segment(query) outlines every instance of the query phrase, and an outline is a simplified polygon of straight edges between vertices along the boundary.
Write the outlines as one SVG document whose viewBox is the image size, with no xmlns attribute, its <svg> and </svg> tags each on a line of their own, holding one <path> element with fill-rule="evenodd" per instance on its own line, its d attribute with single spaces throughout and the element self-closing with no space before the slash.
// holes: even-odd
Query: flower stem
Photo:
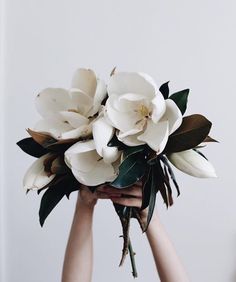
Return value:
<svg viewBox="0 0 236 282">
<path fill-rule="evenodd" d="M 137 278 L 138 277 L 137 268 L 136 270 L 135 256 L 134 258 L 135 254 L 132 247 L 131 241 L 129 238 L 129 242 L 128 246 L 130 258 L 132 267 L 132 273 L 134 278 Z"/>
</svg>

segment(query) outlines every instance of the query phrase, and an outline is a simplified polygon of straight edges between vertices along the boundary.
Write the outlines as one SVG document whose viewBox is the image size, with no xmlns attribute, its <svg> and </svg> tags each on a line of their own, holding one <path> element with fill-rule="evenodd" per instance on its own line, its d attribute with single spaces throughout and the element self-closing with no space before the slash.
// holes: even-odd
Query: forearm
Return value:
<svg viewBox="0 0 236 282">
<path fill-rule="evenodd" d="M 93 249 L 92 226 L 93 212 L 94 206 L 87 206 L 83 204 L 83 202 L 78 200 L 75 211 L 70 233 L 66 249 L 63 268 L 62 277 L 62 282 L 90 282 L 92 277 L 93 255 Z"/>
<path fill-rule="evenodd" d="M 186 274 L 182 264 L 176 253 L 174 247 L 168 237 L 165 230 L 160 221 L 157 215 L 154 215 L 147 230 L 146 234 L 153 254 L 157 270 L 159 274 L 160 278 L 162 282 L 185 282 L 189 281 Z"/>
</svg>

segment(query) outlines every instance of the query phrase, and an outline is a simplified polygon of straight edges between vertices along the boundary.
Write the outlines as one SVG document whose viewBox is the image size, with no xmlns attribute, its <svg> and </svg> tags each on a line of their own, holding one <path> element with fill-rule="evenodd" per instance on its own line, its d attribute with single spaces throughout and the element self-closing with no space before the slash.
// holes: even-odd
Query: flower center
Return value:
<svg viewBox="0 0 236 282">
<path fill-rule="evenodd" d="M 149 111 L 148 107 L 142 104 L 141 104 L 138 109 L 137 111 L 142 117 L 143 118 L 148 118 L 149 116 Z"/>
</svg>

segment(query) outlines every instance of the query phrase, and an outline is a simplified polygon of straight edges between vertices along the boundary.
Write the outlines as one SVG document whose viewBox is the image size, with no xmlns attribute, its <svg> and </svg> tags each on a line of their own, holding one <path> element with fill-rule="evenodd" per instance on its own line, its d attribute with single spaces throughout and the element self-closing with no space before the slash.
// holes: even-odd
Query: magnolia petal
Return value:
<svg viewBox="0 0 236 282">
<path fill-rule="evenodd" d="M 61 133 L 58 139 L 66 140 L 67 139 L 87 138 L 92 135 L 92 131 L 91 124 L 86 124 L 88 125 L 83 125 L 78 128 L 68 131 Z"/>
<path fill-rule="evenodd" d="M 103 101 L 105 98 L 107 94 L 107 91 L 105 82 L 102 80 L 98 79 L 97 82 L 97 86 L 93 102 L 93 108 L 89 113 L 90 116 L 92 116 L 96 114 L 99 110 Z"/>
<path fill-rule="evenodd" d="M 116 94 L 119 95 L 127 93 L 132 93 L 141 94 L 147 97 L 152 98 L 153 98 L 155 94 L 157 91 L 157 87 L 155 83 L 151 77 L 146 74 L 141 73 L 127 72 L 116 72 L 110 78 L 107 89 L 108 89 L 108 95 Z"/>
<path fill-rule="evenodd" d="M 84 116 L 87 117 L 89 116 L 89 111 L 92 109 L 93 105 L 93 100 L 90 96 L 83 92 L 78 90 L 72 89 L 70 92 L 73 105 L 73 109 L 71 110 L 74 110 Z"/>
<path fill-rule="evenodd" d="M 114 134 L 115 130 L 106 120 L 103 116 L 94 122 L 92 128 L 93 126 L 92 132 L 93 130 L 93 137 L 96 149 L 99 155 L 104 158 L 104 161 L 109 163 L 113 162 L 119 157 L 119 153 L 117 148 L 113 147 L 112 148 L 107 146 L 108 143 L 111 139 Z"/>
<path fill-rule="evenodd" d="M 49 117 L 39 121 L 35 124 L 34 129 L 36 131 L 45 133 L 50 135 L 54 138 L 56 139 L 60 139 L 61 135 L 65 132 L 72 130 L 74 128 L 68 123 L 66 123 L 59 119 L 57 113 L 56 115 Z"/>
<path fill-rule="evenodd" d="M 62 120 L 65 124 L 66 122 L 69 123 L 73 128 L 77 128 L 83 125 L 85 125 L 89 123 L 89 119 L 83 116 L 78 113 L 67 111 L 63 111 L 59 113 L 59 114 L 61 118 L 61 122 Z"/>
<path fill-rule="evenodd" d="M 50 158 L 50 154 L 45 154 L 47 155 L 44 155 L 38 159 L 30 166 L 25 175 L 23 179 L 23 186 L 25 190 L 38 189 L 40 189 L 48 184 L 52 181 L 55 176 L 55 174 L 53 174 L 50 176 L 48 176 L 46 172 L 44 170 L 44 162 L 49 156 Z"/>
<path fill-rule="evenodd" d="M 65 153 L 65 162 L 70 169 L 73 169 L 84 172 L 87 172 L 91 170 L 95 167 L 96 163 L 101 157 L 96 153 L 94 141 L 90 140 L 91 141 L 84 141 L 78 142 L 70 147 Z"/>
<path fill-rule="evenodd" d="M 166 109 L 166 104 L 165 100 L 163 96 L 160 92 L 158 92 L 155 97 L 152 101 L 152 119 L 154 123 L 157 123 L 163 115 L 165 113 Z"/>
<path fill-rule="evenodd" d="M 137 123 L 139 119 L 139 115 L 137 115 L 137 113 L 133 111 L 123 112 L 121 114 L 121 112 L 114 108 L 113 104 L 114 104 L 117 97 L 116 95 L 111 95 L 108 99 L 106 103 L 106 116 L 110 121 L 113 126 L 118 129 L 124 132 L 131 130 L 137 126 Z"/>
<path fill-rule="evenodd" d="M 135 114 L 138 114 L 138 111 L 141 105 L 147 107 L 148 110 L 150 106 L 150 101 L 144 95 L 129 93 L 118 96 L 118 97 L 113 104 L 114 108 L 118 110 L 120 112 L 129 112 L 133 111 L 137 113 Z"/>
<path fill-rule="evenodd" d="M 83 69 L 81 68 L 76 71 L 72 80 L 71 88 L 73 89 L 74 88 L 79 90 L 88 95 L 92 98 L 94 97 L 97 85 L 97 81 L 95 73 L 92 70 L 88 69 Z"/>
<path fill-rule="evenodd" d="M 72 168 L 72 172 L 77 180 L 81 183 L 88 186 L 94 186 L 102 184 L 108 181 L 113 181 L 116 177 L 116 175 L 114 169 L 112 165 L 104 162 L 104 160 L 100 159 L 97 163 L 95 167 L 90 171 L 86 173 L 87 172 L 83 172 L 73 169 L 75 168 Z"/>
<path fill-rule="evenodd" d="M 119 131 L 118 136 L 117 134 L 118 139 L 123 139 L 128 136 L 131 136 L 136 135 L 136 134 L 141 132 L 143 130 L 141 129 L 135 128 L 128 131 L 124 132 Z"/>
<path fill-rule="evenodd" d="M 181 152 L 168 154 L 167 156 L 171 163 L 177 168 L 185 173 L 195 177 L 204 178 L 210 178 L 217 177 L 215 170 L 211 163 L 198 153 L 191 149 L 189 150 L 183 151 Z"/>
<path fill-rule="evenodd" d="M 93 150 L 95 150 L 95 145 L 93 140 L 88 140 L 90 141 L 82 141 L 78 142 L 73 145 L 65 152 L 65 156 L 70 155 L 71 155 L 87 152 Z"/>
<path fill-rule="evenodd" d="M 166 104 L 166 109 L 165 113 L 161 119 L 161 121 L 168 120 L 169 124 L 169 135 L 173 133 L 174 131 L 178 129 L 182 122 L 183 116 L 182 118 L 182 114 L 178 107 L 174 101 L 170 99 L 166 99 L 168 100 L 165 100 Z"/>
<path fill-rule="evenodd" d="M 95 149 L 95 145 L 93 140 L 82 142 L 76 143 L 65 152 L 65 161 L 68 166 L 71 170 L 77 180 L 82 184 L 92 186 L 101 184 L 107 181 L 112 181 L 116 177 L 114 169 L 112 165 L 105 162 L 100 156 Z"/>
<path fill-rule="evenodd" d="M 141 134 L 139 133 L 131 135 L 123 135 L 125 134 L 121 132 L 120 131 L 117 135 L 118 140 L 125 144 L 125 145 L 130 146 L 136 146 L 145 144 L 145 142 L 138 140 L 138 136 Z"/>
<path fill-rule="evenodd" d="M 117 147 L 106 147 L 102 149 L 102 154 L 104 162 L 110 164 L 114 162 L 119 158 L 120 154 L 120 152 Z"/>
<path fill-rule="evenodd" d="M 54 113 L 61 111 L 67 110 L 70 106 L 70 100 L 69 93 L 67 90 L 59 88 L 47 88 L 38 94 L 35 101 L 36 108 L 38 112 L 42 117 L 46 117 Z"/>
<path fill-rule="evenodd" d="M 99 155 L 102 157 L 102 152 L 103 148 L 107 147 L 107 143 L 109 142 L 113 135 L 115 130 L 111 125 L 107 123 L 105 118 L 103 117 L 102 117 L 98 119 L 93 123 L 92 128 L 93 136 L 95 147 Z"/>
<path fill-rule="evenodd" d="M 67 160 L 66 163 L 70 164 L 70 167 L 73 169 L 83 172 L 88 172 L 92 170 L 96 165 L 96 161 L 97 162 L 102 158 L 97 154 L 96 150 L 92 150 L 90 151 L 72 155 L 68 155 L 66 156 Z"/>
<path fill-rule="evenodd" d="M 166 121 L 158 122 L 156 125 L 152 120 L 148 120 L 146 130 L 142 134 L 137 137 L 139 139 L 137 140 L 143 141 L 148 144 L 148 146 L 159 154 L 163 151 L 167 142 L 168 138 L 169 131 L 168 126 L 168 122 Z"/>
</svg>

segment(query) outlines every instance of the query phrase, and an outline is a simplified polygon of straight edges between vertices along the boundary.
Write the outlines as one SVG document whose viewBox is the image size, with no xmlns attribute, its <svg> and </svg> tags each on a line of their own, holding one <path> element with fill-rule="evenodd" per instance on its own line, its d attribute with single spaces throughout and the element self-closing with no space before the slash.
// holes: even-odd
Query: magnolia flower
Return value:
<svg viewBox="0 0 236 282">
<path fill-rule="evenodd" d="M 67 90 L 59 88 L 47 88 L 37 95 L 36 102 L 36 106 L 37 110 L 43 119 L 36 124 L 34 130 L 46 133 L 57 139 L 66 139 L 84 137 L 90 135 L 92 130 L 90 122 L 92 117 L 99 111 L 102 102 L 106 95 L 106 87 L 104 82 L 96 77 L 95 73 L 91 70 L 83 69 L 78 69 L 73 77 L 72 82 L 71 89 Z"/>
<path fill-rule="evenodd" d="M 26 191 L 34 189 L 38 190 L 46 186 L 52 181 L 55 176 L 55 174 L 48 175 L 48 174 L 45 170 L 45 165 L 44 167 L 45 160 L 46 160 L 51 157 L 51 153 L 48 153 L 39 158 L 30 166 L 25 175 L 23 179 L 23 186 Z"/>
<path fill-rule="evenodd" d="M 168 154 L 167 156 L 169 160 L 175 167 L 189 175 L 201 178 L 208 178 L 217 177 L 215 170 L 211 163 L 202 156 L 199 153 L 192 149 L 188 150 L 187 150 L 175 153 Z"/>
<path fill-rule="evenodd" d="M 147 143 L 152 149 L 158 153 L 161 153 L 165 147 L 169 135 L 175 131 L 182 123 L 182 115 L 179 109 L 173 100 L 169 99 L 165 100 L 163 96 L 159 91 L 155 83 L 151 77 L 145 74 L 139 73 L 129 73 L 122 72 L 118 73 L 115 73 L 111 78 L 107 88 L 108 92 L 108 99 L 106 103 L 106 116 L 112 125 L 119 130 L 117 134 L 118 139 L 129 146 L 135 146 Z"/>
<path fill-rule="evenodd" d="M 114 133 L 114 128 L 106 122 L 105 118 L 101 117 L 93 123 L 93 140 L 86 141 L 82 141 L 78 142 L 69 148 L 65 153 L 65 162 L 72 172 L 77 180 L 81 183 L 85 185 L 93 186 L 101 184 L 108 181 L 112 181 L 116 178 L 117 174 L 116 169 L 117 164 L 116 163 L 120 155 L 116 147 L 108 147 L 107 144 L 109 140 L 110 140 Z"/>
</svg>

